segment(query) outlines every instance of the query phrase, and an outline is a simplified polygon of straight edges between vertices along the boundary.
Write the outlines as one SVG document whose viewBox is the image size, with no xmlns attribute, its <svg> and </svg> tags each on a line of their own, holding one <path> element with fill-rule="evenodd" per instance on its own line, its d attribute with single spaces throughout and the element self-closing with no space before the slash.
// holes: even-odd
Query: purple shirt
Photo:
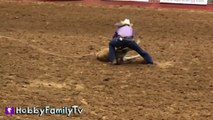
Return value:
<svg viewBox="0 0 213 120">
<path fill-rule="evenodd" d="M 133 28 L 130 26 L 125 26 L 118 28 L 117 31 L 116 31 L 119 36 L 124 37 L 132 37 L 133 35 Z"/>
</svg>

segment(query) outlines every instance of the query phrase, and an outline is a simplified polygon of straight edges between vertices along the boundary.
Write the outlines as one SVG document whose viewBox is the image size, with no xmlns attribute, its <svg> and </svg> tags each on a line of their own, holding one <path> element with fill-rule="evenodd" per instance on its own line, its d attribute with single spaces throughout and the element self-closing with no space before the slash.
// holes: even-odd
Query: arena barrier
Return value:
<svg viewBox="0 0 213 120">
<path fill-rule="evenodd" d="M 122 2 L 142 2 L 157 3 L 162 3 L 177 4 L 183 4 L 198 5 L 203 5 L 212 4 L 213 2 L 213 0 L 101 0 L 104 1 L 112 1 L 119 2 L 117 1 Z"/>
<path fill-rule="evenodd" d="M 127 5 L 144 6 L 150 7 L 165 8 L 175 8 L 190 9 L 205 10 L 209 10 L 213 11 L 213 0 L 100 0 L 106 3 L 117 5 Z M 98 0 L 94 0 L 92 1 L 96 1 Z"/>
<path fill-rule="evenodd" d="M 126 5 L 131 6 L 139 6 L 149 7 L 162 8 L 177 8 L 186 9 L 203 10 L 209 10 L 213 11 L 213 0 L 36 0 L 39 1 L 66 1 L 75 2 L 79 2 L 83 4 L 98 5 L 115 5 L 122 6 Z"/>
</svg>

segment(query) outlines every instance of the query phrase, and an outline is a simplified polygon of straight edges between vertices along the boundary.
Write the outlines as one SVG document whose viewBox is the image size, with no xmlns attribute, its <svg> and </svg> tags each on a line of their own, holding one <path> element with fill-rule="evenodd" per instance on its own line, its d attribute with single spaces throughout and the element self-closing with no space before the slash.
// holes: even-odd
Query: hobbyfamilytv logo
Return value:
<svg viewBox="0 0 213 120">
<path fill-rule="evenodd" d="M 83 112 L 83 108 L 78 107 L 80 106 L 74 105 L 70 107 L 63 106 L 65 107 L 56 108 L 48 106 L 42 107 L 44 108 L 30 107 L 5 107 L 5 114 L 12 116 L 14 114 L 22 114 L 33 115 L 37 115 L 41 116 L 45 114 L 60 115 L 67 115 L 67 117 L 71 116 L 72 115 L 79 115 Z"/>
<path fill-rule="evenodd" d="M 13 107 L 5 107 L 5 114 L 13 116 L 11 115 L 14 114 L 15 114 L 15 108 Z"/>
</svg>

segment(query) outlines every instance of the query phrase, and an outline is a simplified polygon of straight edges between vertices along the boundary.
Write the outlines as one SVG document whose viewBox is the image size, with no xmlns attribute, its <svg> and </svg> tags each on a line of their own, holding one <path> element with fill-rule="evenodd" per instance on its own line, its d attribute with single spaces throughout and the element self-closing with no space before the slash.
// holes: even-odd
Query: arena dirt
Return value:
<svg viewBox="0 0 213 120">
<path fill-rule="evenodd" d="M 212 12 L 194 11 L 190 10 L 162 9 L 131 7 L 119 7 L 107 6 L 109 7 L 86 6 L 78 4 L 66 3 L 32 3 L 0 2 L 0 92 L 0 119 L 6 119 L 35 120 L 39 119 L 50 120 L 66 120 L 70 119 L 97 120 L 174 120 L 178 119 L 183 120 L 213 120 L 213 55 L 213 16 Z M 128 17 L 133 22 L 136 33 L 136 38 L 141 40 L 140 45 L 152 55 L 155 61 L 155 65 L 143 65 L 138 62 L 116 66 L 101 62 L 96 60 L 95 53 L 102 48 L 107 47 L 108 43 L 115 29 L 114 23 Z M 84 109 L 82 114 L 71 118 L 64 115 L 46 115 L 39 117 L 36 115 L 13 115 L 12 117 L 4 115 L 4 107 L 9 105 L 14 106 L 31 107 L 35 106 L 42 107 L 47 105 L 55 107 L 69 106 L 74 105 L 78 105 Z"/>
</svg>

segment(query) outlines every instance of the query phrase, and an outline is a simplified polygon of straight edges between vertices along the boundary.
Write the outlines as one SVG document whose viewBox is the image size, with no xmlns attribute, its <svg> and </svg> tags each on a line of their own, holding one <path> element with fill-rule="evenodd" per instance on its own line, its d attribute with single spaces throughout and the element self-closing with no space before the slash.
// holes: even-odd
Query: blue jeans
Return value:
<svg viewBox="0 0 213 120">
<path fill-rule="evenodd" d="M 153 62 L 152 58 L 147 52 L 140 48 L 136 42 L 131 39 L 122 40 L 122 41 L 118 39 L 120 38 L 115 38 L 111 40 L 109 44 L 109 59 L 111 62 L 116 59 L 116 56 L 115 47 L 119 48 L 120 47 L 124 48 L 127 47 L 133 50 L 134 50 L 143 57 L 145 61 L 149 64 L 153 64 Z"/>
</svg>

